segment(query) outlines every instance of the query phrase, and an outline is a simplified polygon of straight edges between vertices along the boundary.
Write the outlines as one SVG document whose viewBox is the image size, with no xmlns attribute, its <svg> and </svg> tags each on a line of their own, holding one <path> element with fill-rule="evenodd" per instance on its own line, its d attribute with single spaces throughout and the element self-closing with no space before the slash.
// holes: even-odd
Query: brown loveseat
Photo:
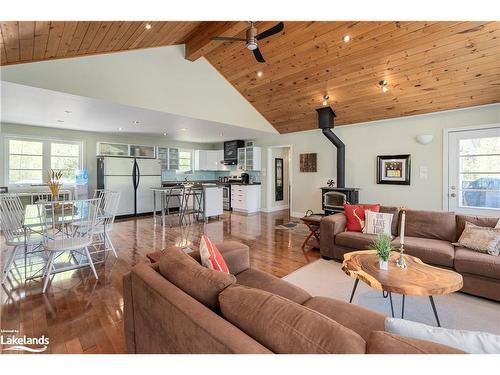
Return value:
<svg viewBox="0 0 500 375">
<path fill-rule="evenodd" d="M 142 264 L 135 266 L 129 274 L 124 277 L 124 317 L 126 348 L 129 353 L 312 353 L 460 353 L 460 351 L 441 345 L 419 340 L 401 337 L 384 332 L 384 316 L 361 307 L 337 300 L 321 297 L 312 297 L 305 291 L 285 281 L 250 267 L 248 246 L 235 242 L 226 242 L 218 246 L 233 276 L 201 267 L 198 253 L 187 255 L 177 248 L 168 248 L 158 262 L 151 265 Z M 292 330 L 282 323 L 286 320 L 292 323 Z"/>
<path fill-rule="evenodd" d="M 419 258 L 426 263 L 445 268 L 453 269 L 463 275 L 464 285 L 461 291 L 471 294 L 495 300 L 500 302 L 500 257 L 474 251 L 453 245 L 458 239 L 464 229 L 466 221 L 485 227 L 494 227 L 500 218 L 458 215 L 451 212 L 416 210 L 406 210 L 405 241 L 405 252 Z M 321 219 L 320 251 L 322 256 L 342 261 L 344 253 L 368 248 L 376 236 L 362 233 L 345 231 L 346 219 L 344 213 L 339 213 Z M 392 225 L 393 245 L 399 248 L 399 227 L 400 213 L 398 208 L 381 206 L 380 212 L 395 214 Z"/>
</svg>

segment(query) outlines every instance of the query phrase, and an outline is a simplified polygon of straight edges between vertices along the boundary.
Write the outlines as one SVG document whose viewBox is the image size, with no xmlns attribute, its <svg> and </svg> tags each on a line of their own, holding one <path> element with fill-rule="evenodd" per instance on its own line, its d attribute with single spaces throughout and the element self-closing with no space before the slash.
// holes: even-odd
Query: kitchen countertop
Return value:
<svg viewBox="0 0 500 375">
<path fill-rule="evenodd" d="M 207 183 L 215 184 L 224 186 L 227 185 L 261 185 L 261 183 L 260 182 L 256 182 L 247 184 L 239 182 L 221 182 L 217 180 L 190 180 L 188 181 L 162 181 L 162 186 L 173 186 L 192 183 L 196 183 L 200 184 Z"/>
</svg>

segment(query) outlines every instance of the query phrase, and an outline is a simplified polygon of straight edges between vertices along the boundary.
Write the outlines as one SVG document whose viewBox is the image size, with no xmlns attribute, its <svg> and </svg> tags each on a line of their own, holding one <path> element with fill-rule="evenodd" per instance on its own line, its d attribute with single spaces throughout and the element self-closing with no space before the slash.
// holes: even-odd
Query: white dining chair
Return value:
<svg viewBox="0 0 500 375">
<path fill-rule="evenodd" d="M 105 249 L 111 249 L 115 257 L 117 257 L 117 253 L 109 235 L 112 230 L 119 203 L 120 196 L 120 192 L 98 189 L 94 191 L 93 199 L 100 199 L 100 209 L 98 215 L 98 221 L 94 233 L 104 245 Z"/>
<path fill-rule="evenodd" d="M 4 284 L 10 273 L 13 265 L 17 268 L 16 261 L 19 251 L 24 250 L 25 243 L 31 253 L 42 244 L 42 234 L 35 233 L 30 230 L 26 230 L 26 243 L 25 240 L 25 234 L 23 226 L 24 216 L 24 208 L 18 194 L 0 194 L 0 223 L 7 247 L 11 247 L 10 253 L 8 252 L 6 261 L 2 270 L 2 274 L 1 283 Z"/>
<path fill-rule="evenodd" d="M 78 200 L 41 203 L 37 205 L 41 223 L 43 230 L 43 248 L 48 253 L 47 262 L 44 273 L 44 280 L 42 292 L 45 293 L 51 276 L 57 273 L 71 270 L 88 266 L 91 268 L 96 279 L 98 279 L 98 275 L 91 257 L 89 250 L 94 241 L 94 231 L 98 222 L 98 213 L 100 205 L 100 199 L 87 199 L 85 200 Z M 57 261 L 64 254 L 70 254 L 69 259 L 62 259 L 60 268 Z"/>
</svg>

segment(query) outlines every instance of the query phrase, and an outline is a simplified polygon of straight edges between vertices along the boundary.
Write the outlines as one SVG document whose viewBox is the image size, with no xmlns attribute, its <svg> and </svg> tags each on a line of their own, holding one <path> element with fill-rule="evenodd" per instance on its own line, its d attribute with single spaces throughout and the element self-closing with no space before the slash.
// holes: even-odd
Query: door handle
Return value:
<svg viewBox="0 0 500 375">
<path fill-rule="evenodd" d="M 451 193 L 450 196 L 451 197 L 456 197 L 456 194 L 455 193 Z"/>
</svg>

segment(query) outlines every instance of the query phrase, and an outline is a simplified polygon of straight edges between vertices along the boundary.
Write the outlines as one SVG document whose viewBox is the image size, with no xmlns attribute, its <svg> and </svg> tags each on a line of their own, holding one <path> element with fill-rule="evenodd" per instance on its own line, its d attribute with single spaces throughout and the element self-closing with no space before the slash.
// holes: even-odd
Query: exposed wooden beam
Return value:
<svg viewBox="0 0 500 375">
<path fill-rule="evenodd" d="M 203 22 L 191 35 L 186 42 L 185 53 L 185 57 L 187 60 L 194 61 L 212 51 L 223 44 L 221 41 L 213 41 L 209 38 L 216 36 L 222 36 L 233 37 L 237 35 L 248 28 L 248 23 L 241 21 L 213 21 L 209 22 Z"/>
</svg>

